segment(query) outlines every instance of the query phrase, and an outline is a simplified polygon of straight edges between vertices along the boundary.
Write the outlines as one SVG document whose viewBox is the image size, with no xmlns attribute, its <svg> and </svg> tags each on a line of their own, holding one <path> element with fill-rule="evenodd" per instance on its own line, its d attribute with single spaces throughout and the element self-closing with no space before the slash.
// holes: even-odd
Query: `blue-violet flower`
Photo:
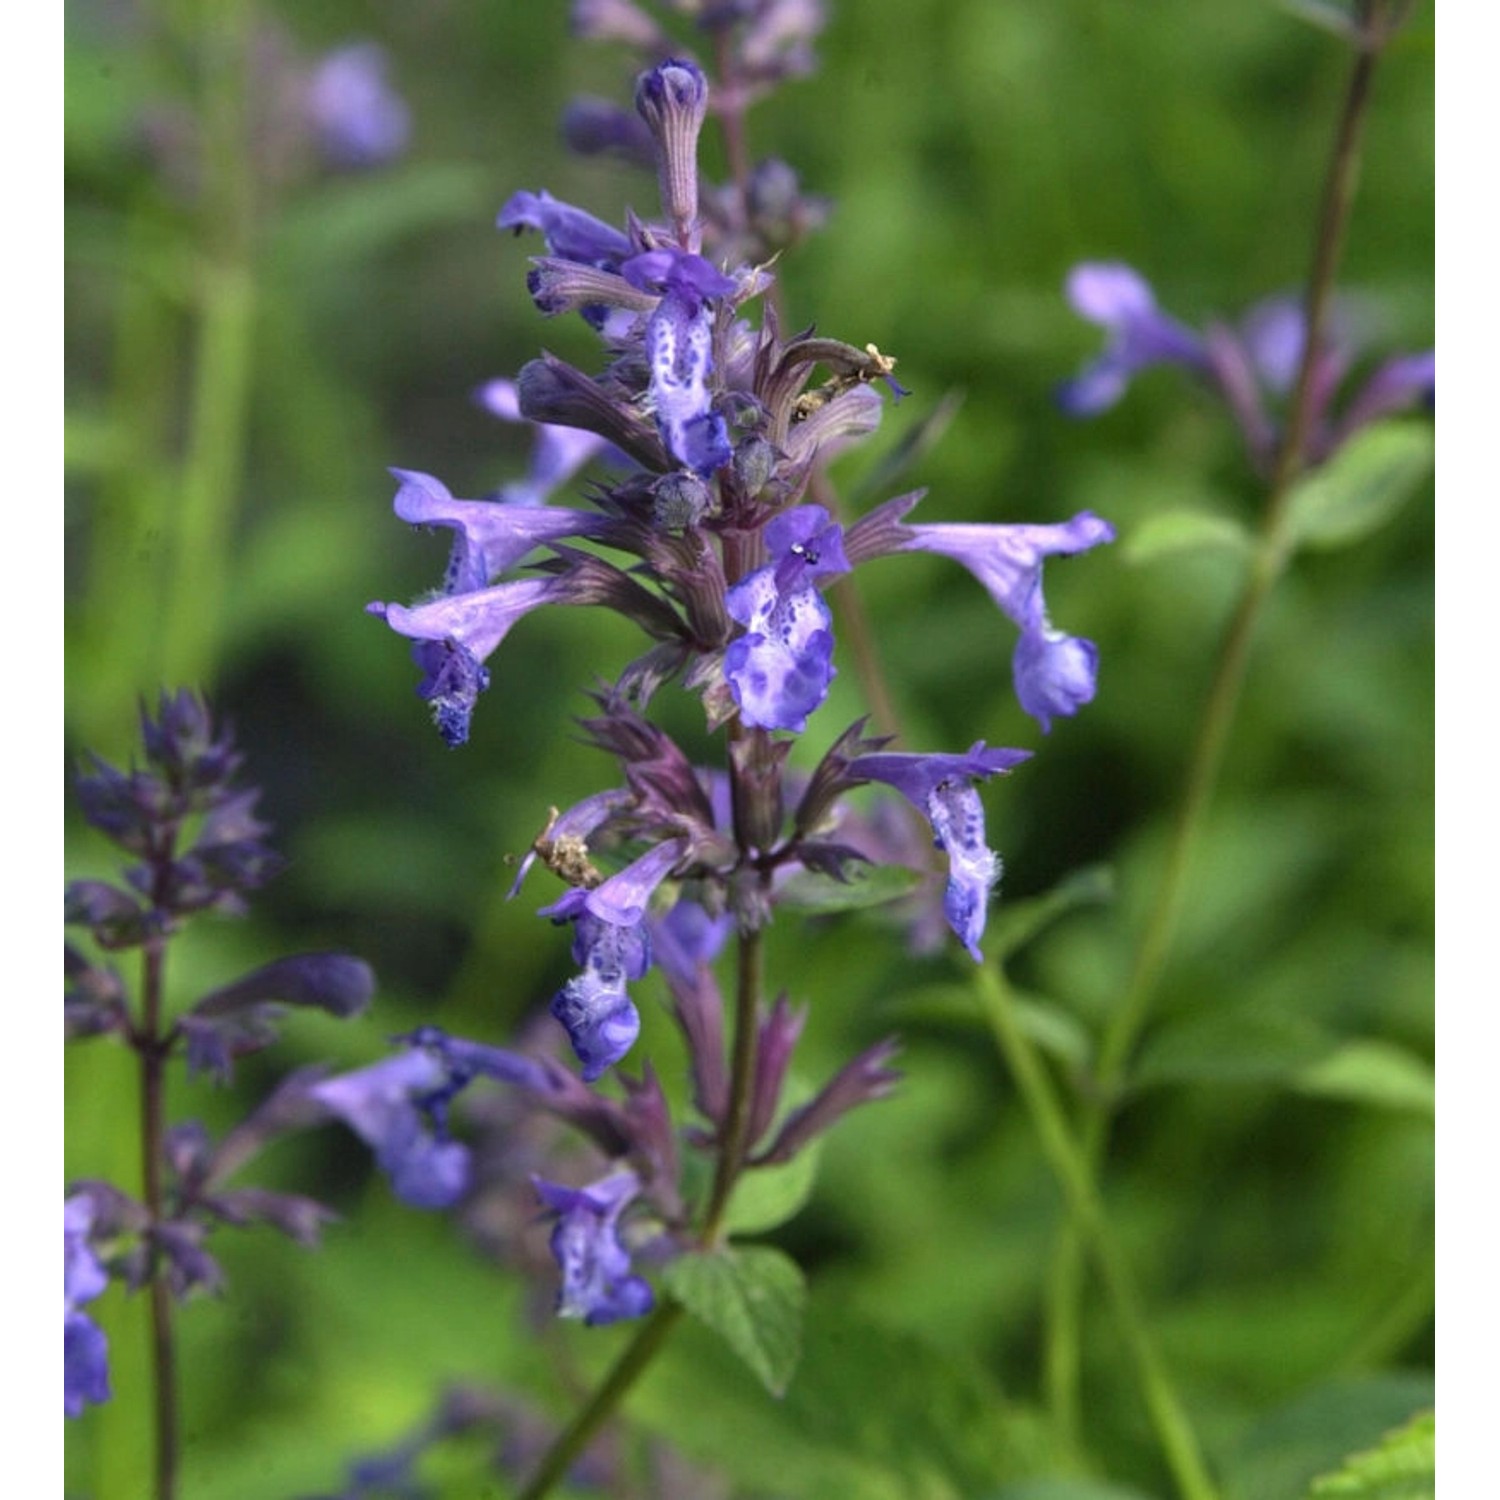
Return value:
<svg viewBox="0 0 1500 1500">
<path fill-rule="evenodd" d="M 619 1237 L 619 1220 L 623 1209 L 639 1192 L 639 1180 L 633 1172 L 623 1170 L 581 1189 L 570 1189 L 533 1176 L 534 1186 L 547 1209 L 558 1217 L 549 1244 L 563 1275 L 557 1307 L 560 1316 L 580 1319 L 593 1327 L 646 1314 L 654 1303 L 652 1288 L 643 1278 L 632 1274 L 630 1255 Z"/>
</svg>

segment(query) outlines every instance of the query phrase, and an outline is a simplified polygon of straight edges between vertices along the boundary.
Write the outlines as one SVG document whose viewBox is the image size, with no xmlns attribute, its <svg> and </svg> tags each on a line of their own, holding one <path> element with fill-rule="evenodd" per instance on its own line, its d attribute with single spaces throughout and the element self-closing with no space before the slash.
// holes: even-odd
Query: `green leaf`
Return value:
<svg viewBox="0 0 1500 1500">
<path fill-rule="evenodd" d="M 1427 424 L 1409 421 L 1380 423 L 1354 436 L 1325 464 L 1308 475 L 1295 487 L 1289 499 L 1289 531 L 1297 546 L 1332 549 L 1358 541 L 1392 518 L 1401 505 L 1415 493 L 1432 468 L 1434 448 L 1432 429 Z"/>
<path fill-rule="evenodd" d="M 810 1195 L 817 1178 L 821 1142 L 815 1142 L 785 1164 L 750 1169 L 742 1176 L 736 1186 L 727 1212 L 726 1225 L 730 1234 L 749 1235 L 767 1232 L 790 1219 L 803 1207 Z"/>
<path fill-rule="evenodd" d="M 1213 1012 L 1164 1026 L 1143 1048 L 1131 1082 L 1136 1088 L 1185 1083 L 1286 1083 L 1315 1067 L 1335 1049 L 1335 1040 L 1315 1024 L 1295 1015 L 1244 1009 Z"/>
<path fill-rule="evenodd" d="M 1435 1081 L 1431 1067 L 1408 1050 L 1392 1043 L 1375 1040 L 1357 1040 L 1344 1044 L 1328 1056 L 1306 1067 L 1293 1082 L 1300 1093 L 1432 1116 L 1435 1111 Z"/>
<path fill-rule="evenodd" d="M 1305 1496 L 1309 1486 L 1320 1476 L 1335 1470 L 1348 1454 L 1376 1445 L 1383 1435 L 1433 1405 L 1432 1377 L 1412 1374 L 1386 1374 L 1333 1382 L 1313 1389 L 1255 1423 L 1223 1465 L 1223 1500 L 1285 1500 L 1291 1496 Z"/>
<path fill-rule="evenodd" d="M 1071 872 L 1050 890 L 1039 896 L 999 906 L 991 916 L 984 941 L 986 951 L 993 960 L 1003 961 L 1019 950 L 1060 917 L 1087 905 L 1107 904 L 1113 899 L 1115 890 L 1113 872 L 1107 865 L 1086 866 Z"/>
<path fill-rule="evenodd" d="M 777 904 L 792 906 L 810 914 L 828 914 L 883 905 L 909 894 L 921 880 L 913 871 L 897 866 L 858 868 L 848 882 L 840 882 L 830 877 L 804 872 L 787 881 L 777 892 Z"/>
<path fill-rule="evenodd" d="M 1194 510 L 1178 509 L 1149 514 L 1128 536 L 1122 550 L 1125 561 L 1132 565 L 1139 565 L 1182 552 L 1216 550 L 1247 554 L 1253 545 L 1250 537 L 1241 523 L 1229 516 Z"/>
<path fill-rule="evenodd" d="M 774 1396 L 784 1394 L 800 1356 L 806 1288 L 802 1272 L 788 1256 L 770 1247 L 751 1246 L 683 1256 L 669 1265 L 664 1277 L 667 1289 L 698 1319 L 721 1336 Z"/>
<path fill-rule="evenodd" d="M 1339 1471 L 1314 1481 L 1306 1500 L 1432 1500 L 1435 1495 L 1435 1413 L 1429 1412 L 1418 1415 L 1407 1425 L 1387 1435 L 1376 1448 L 1351 1456 Z"/>
<path fill-rule="evenodd" d="M 632 1414 L 693 1459 L 705 1462 L 737 1483 L 736 1493 L 777 1496 L 782 1500 L 961 1500 L 985 1495 L 1006 1481 L 1055 1469 L 1061 1459 L 1042 1413 L 1010 1403 L 978 1360 L 962 1347 L 940 1347 L 912 1332 L 874 1323 L 834 1288 L 821 1289 L 807 1310 L 802 1361 L 786 1397 L 774 1404 L 725 1344 L 697 1326 L 684 1327 L 632 1398 Z"/>
</svg>

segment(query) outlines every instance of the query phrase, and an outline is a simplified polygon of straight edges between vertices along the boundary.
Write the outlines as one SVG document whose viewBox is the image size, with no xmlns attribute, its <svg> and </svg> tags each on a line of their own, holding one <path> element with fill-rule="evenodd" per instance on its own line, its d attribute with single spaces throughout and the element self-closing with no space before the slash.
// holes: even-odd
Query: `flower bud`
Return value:
<svg viewBox="0 0 1500 1500">
<path fill-rule="evenodd" d="M 670 58 L 639 77 L 635 97 L 636 108 L 656 139 L 658 172 L 663 211 L 672 222 L 681 246 L 697 250 L 696 222 L 698 214 L 697 141 L 707 110 L 708 84 L 701 70 L 691 61 Z"/>
</svg>

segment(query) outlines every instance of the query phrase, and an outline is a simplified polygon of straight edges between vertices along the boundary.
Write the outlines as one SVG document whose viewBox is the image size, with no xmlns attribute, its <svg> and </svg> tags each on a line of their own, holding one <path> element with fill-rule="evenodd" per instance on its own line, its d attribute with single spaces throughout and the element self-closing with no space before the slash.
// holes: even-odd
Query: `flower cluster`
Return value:
<svg viewBox="0 0 1500 1500">
<path fill-rule="evenodd" d="M 1087 263 L 1076 265 L 1067 280 L 1067 297 L 1078 314 L 1104 328 L 1109 338 L 1101 355 L 1056 392 L 1061 409 L 1077 418 L 1097 415 L 1116 404 L 1135 375 L 1158 364 L 1186 369 L 1225 402 L 1240 429 L 1251 458 L 1261 472 L 1269 474 L 1281 436 L 1274 408 L 1290 397 L 1304 359 L 1307 326 L 1304 307 L 1289 297 L 1273 297 L 1256 304 L 1234 325 L 1217 320 L 1198 333 L 1161 310 L 1150 284 L 1133 269 L 1121 263 Z M 1326 460 L 1354 434 L 1380 418 L 1434 400 L 1435 362 L 1433 350 L 1390 357 L 1372 368 L 1357 391 L 1338 405 L 1339 392 L 1360 354 L 1349 315 L 1335 316 L 1332 335 L 1314 354 L 1309 376 L 1308 459 L 1315 465 Z"/>
<path fill-rule="evenodd" d="M 203 701 L 187 691 L 162 695 L 155 715 L 141 712 L 145 767 L 124 771 L 95 757 L 77 785 L 84 818 L 130 857 L 121 881 L 79 880 L 66 887 L 66 921 L 87 931 L 101 953 L 140 949 L 146 956 L 144 988 L 135 1006 L 119 973 L 70 943 L 65 946 L 65 1026 L 69 1038 L 114 1036 L 142 1059 L 148 1151 L 153 1159 L 144 1203 L 99 1180 L 75 1183 L 65 1202 L 65 1411 L 72 1417 L 109 1396 L 106 1337 L 84 1309 L 116 1277 L 133 1290 L 160 1281 L 176 1298 L 222 1285 L 223 1275 L 204 1243 L 219 1225 L 268 1224 L 301 1243 L 314 1244 L 331 1212 L 308 1197 L 228 1184 L 231 1177 L 272 1139 L 327 1118 L 316 1098 L 317 1069 L 295 1073 L 217 1143 L 197 1121 L 166 1128 L 161 1118 L 160 1068 L 170 1059 L 183 1058 L 188 1071 L 229 1083 L 235 1058 L 274 1043 L 285 1006 L 312 1007 L 340 1017 L 354 1016 L 367 1006 L 375 984 L 369 966 L 348 955 L 320 952 L 279 959 L 214 989 L 168 1018 L 162 984 L 167 943 L 191 917 L 204 912 L 240 913 L 247 895 L 281 868 L 253 809 L 259 793 L 236 783 L 241 761 L 229 733 L 215 726 Z"/>
<path fill-rule="evenodd" d="M 619 763 L 619 782 L 552 816 L 521 864 L 512 895 L 539 863 L 567 886 L 540 914 L 570 931 L 574 972 L 550 1002 L 581 1069 L 577 1075 L 550 1057 L 505 1051 L 422 1028 L 390 1060 L 317 1086 L 316 1097 L 370 1143 L 397 1196 L 418 1207 L 463 1206 L 489 1190 L 477 1148 L 450 1132 L 449 1104 L 481 1078 L 523 1108 L 566 1122 L 606 1161 L 602 1174 L 579 1187 L 530 1171 L 561 1277 L 557 1311 L 595 1325 L 640 1315 L 654 1299 L 635 1258 L 664 1259 L 692 1244 L 702 1225 L 678 1146 L 733 1157 L 729 1171 L 786 1162 L 843 1114 L 893 1087 L 890 1040 L 849 1061 L 807 1104 L 789 1110 L 782 1094 L 803 1019 L 784 996 L 750 1016 L 749 1066 L 730 1079 L 726 1013 L 713 962 L 732 932 L 749 942 L 798 886 L 849 882 L 878 846 L 845 795 L 866 785 L 891 789 L 923 818 L 948 866 L 940 917 L 976 962 L 1001 861 L 988 845 L 977 782 L 1011 771 L 1030 752 L 975 744 L 964 753 L 897 753 L 857 722 L 839 731 L 810 772 L 792 768 L 793 750 L 825 707 L 838 667 L 832 589 L 862 566 L 896 553 L 935 552 L 974 575 L 1018 632 L 1012 666 L 1019 704 L 1045 731 L 1094 697 L 1097 648 L 1051 624 L 1041 587 L 1044 561 L 1110 542 L 1113 528 L 1088 511 L 1055 525 L 908 522 L 922 494 L 900 495 L 848 524 L 816 481 L 829 459 L 879 426 L 887 399 L 906 395 L 878 348 L 782 328 L 769 260 L 824 213 L 781 163 L 762 163 L 719 188 L 699 180 L 698 135 L 711 113 L 741 113 L 758 91 L 804 67 L 821 8 L 772 0 L 702 12 L 732 65 L 717 89 L 642 8 L 617 0 L 573 8 L 581 35 L 630 43 L 656 60 L 637 78 L 634 115 L 590 100 L 569 111 L 569 138 L 654 168 L 661 214 L 612 226 L 542 190 L 518 190 L 499 210 L 500 229 L 541 237 L 527 286 L 544 316 L 577 315 L 599 338 L 598 364 L 584 369 L 546 354 L 480 394 L 496 414 L 537 428 L 531 474 L 483 499 L 458 499 L 439 478 L 396 470 L 398 518 L 452 533 L 448 566 L 437 589 L 412 604 L 378 600 L 368 610 L 411 643 L 422 696 L 449 746 L 466 743 L 499 646 L 525 617 L 547 605 L 602 605 L 640 627 L 646 646 L 581 722 L 589 740 Z M 677 1131 L 654 1073 L 617 1074 L 621 1097 L 590 1088 L 629 1057 L 641 1027 L 630 986 L 659 967 L 687 1048 L 696 1124 Z M 672 680 L 699 697 L 708 730 L 727 729 L 726 764 L 704 767 L 645 715 L 655 693 Z M 550 503 L 562 482 L 599 456 L 608 465 L 582 509 Z"/>
</svg>

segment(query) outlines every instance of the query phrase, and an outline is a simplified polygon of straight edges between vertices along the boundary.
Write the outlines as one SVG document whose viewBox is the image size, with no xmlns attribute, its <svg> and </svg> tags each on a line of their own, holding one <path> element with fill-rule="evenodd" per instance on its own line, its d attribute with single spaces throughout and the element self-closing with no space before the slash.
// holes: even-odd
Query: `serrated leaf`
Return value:
<svg viewBox="0 0 1500 1500">
<path fill-rule="evenodd" d="M 920 876 L 901 866 L 877 866 L 858 869 L 847 883 L 805 872 L 796 875 L 777 889 L 777 904 L 791 906 L 810 914 L 828 914 L 883 905 L 909 894 L 919 883 Z"/>
<path fill-rule="evenodd" d="M 1305 1069 L 1295 1080 L 1297 1091 L 1312 1095 L 1432 1116 L 1435 1111 L 1435 1080 L 1429 1064 L 1394 1043 L 1370 1040 L 1348 1042 L 1329 1055 Z"/>
<path fill-rule="evenodd" d="M 1000 905 L 990 917 L 984 942 L 985 950 L 991 958 L 1002 962 L 1023 947 L 1048 926 L 1071 911 L 1087 905 L 1106 904 L 1113 899 L 1115 890 L 1113 872 L 1107 865 L 1086 866 L 1070 873 L 1043 895 Z"/>
<path fill-rule="evenodd" d="M 1247 554 L 1253 544 L 1243 525 L 1231 517 L 1197 510 L 1169 510 L 1150 515 L 1129 534 L 1122 549 L 1127 564 L 1140 565 L 1167 556 L 1193 551 L 1225 551 Z"/>
<path fill-rule="evenodd" d="M 788 1256 L 770 1247 L 754 1246 L 685 1255 L 669 1264 L 663 1278 L 667 1289 L 689 1312 L 722 1337 L 775 1397 L 785 1393 L 800 1356 L 806 1288 L 802 1272 Z"/>
<path fill-rule="evenodd" d="M 1334 548 L 1358 541 L 1392 518 L 1401 505 L 1414 494 L 1431 469 L 1434 449 L 1433 432 L 1427 424 L 1409 421 L 1380 423 L 1355 435 L 1325 464 L 1308 475 L 1295 487 L 1289 499 L 1289 531 L 1296 545 L 1315 548 Z"/>
<path fill-rule="evenodd" d="M 1389 1435 L 1376 1448 L 1351 1456 L 1339 1471 L 1314 1481 L 1306 1500 L 1435 1500 L 1435 1416 L 1428 1411 Z"/>
<path fill-rule="evenodd" d="M 731 1234 L 748 1235 L 767 1232 L 792 1218 L 804 1205 L 810 1196 L 817 1177 L 821 1142 L 815 1142 L 785 1164 L 750 1169 L 739 1179 L 727 1212 L 726 1226 Z"/>
</svg>

